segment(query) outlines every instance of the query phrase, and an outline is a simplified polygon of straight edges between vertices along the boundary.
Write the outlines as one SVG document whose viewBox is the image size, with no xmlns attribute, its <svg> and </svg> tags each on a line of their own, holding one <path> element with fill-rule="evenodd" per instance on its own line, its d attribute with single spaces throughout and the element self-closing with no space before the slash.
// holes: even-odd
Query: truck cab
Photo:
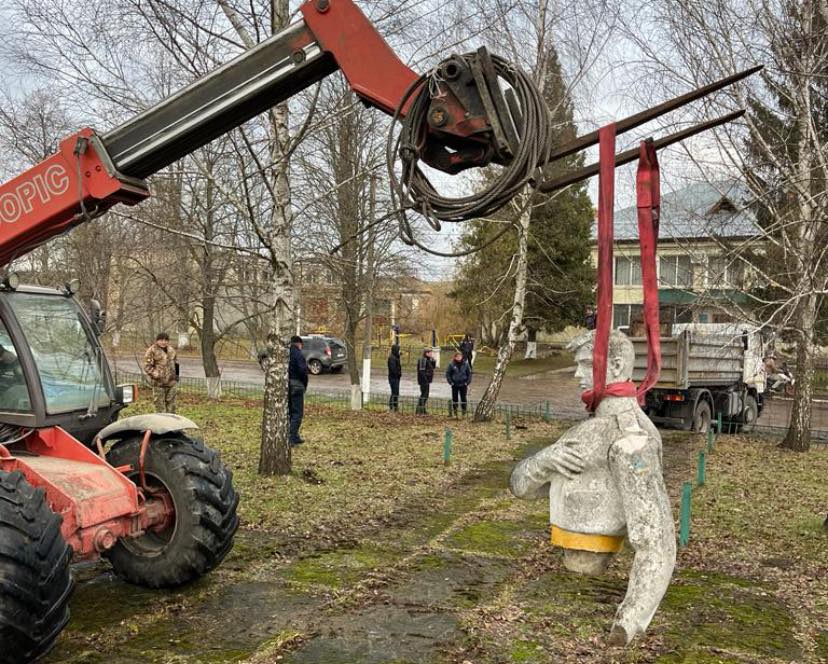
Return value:
<svg viewBox="0 0 828 664">
<path fill-rule="evenodd" d="M 0 423 L 20 427 L 37 429 L 58 426 L 87 445 L 91 445 L 97 432 L 116 420 L 120 410 L 135 397 L 133 387 L 120 388 L 116 386 L 98 337 L 98 331 L 69 288 L 63 290 L 36 286 L 12 286 L 7 279 L 0 291 Z"/>
</svg>

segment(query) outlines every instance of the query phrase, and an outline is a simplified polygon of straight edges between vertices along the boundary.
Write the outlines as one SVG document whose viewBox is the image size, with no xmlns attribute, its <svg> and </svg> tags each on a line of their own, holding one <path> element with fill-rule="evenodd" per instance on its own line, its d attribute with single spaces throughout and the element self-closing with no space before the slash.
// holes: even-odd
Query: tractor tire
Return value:
<svg viewBox="0 0 828 664">
<path fill-rule="evenodd" d="M 148 532 L 136 538 L 123 538 L 106 554 L 117 575 L 130 583 L 151 588 L 174 588 L 193 582 L 216 567 L 231 549 L 239 521 L 237 514 L 238 498 L 232 483 L 232 474 L 221 461 L 217 453 L 199 441 L 181 435 L 166 435 L 152 439 L 147 450 L 144 467 L 147 484 L 152 488 L 165 491 L 171 496 L 175 511 L 174 524 L 161 533 Z M 107 462 L 116 467 L 130 464 L 135 470 L 127 475 L 138 483 L 138 462 L 142 439 L 136 436 L 117 443 L 107 454 Z"/>
<path fill-rule="evenodd" d="M 34 661 L 49 652 L 69 619 L 69 601 L 73 588 L 70 566 L 72 551 L 61 534 L 62 518 L 51 510 L 46 500 L 44 491 L 29 484 L 20 472 L 7 473 L 0 471 L 0 647 L 0 664 L 23 664 Z"/>
</svg>

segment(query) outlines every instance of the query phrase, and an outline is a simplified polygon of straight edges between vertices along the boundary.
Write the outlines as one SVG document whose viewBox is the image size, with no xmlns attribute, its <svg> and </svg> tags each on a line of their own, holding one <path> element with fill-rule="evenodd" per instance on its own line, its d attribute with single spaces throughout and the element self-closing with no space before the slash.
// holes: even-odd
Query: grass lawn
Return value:
<svg viewBox="0 0 828 664">
<path fill-rule="evenodd" d="M 260 407 L 256 402 L 207 403 L 185 397 L 180 412 L 202 424 L 204 437 L 234 470 L 243 522 L 235 549 L 220 568 L 191 587 L 178 591 L 156 592 L 128 586 L 108 575 L 106 564 L 77 568 L 78 587 L 72 603 L 73 620 L 47 662 L 86 663 L 318 662 L 328 664 L 559 662 L 770 662 L 820 662 L 828 658 L 828 538 L 821 527 L 828 505 L 828 449 L 822 447 L 806 455 L 787 454 L 766 441 L 723 436 L 709 457 L 707 486 L 694 491 L 692 543 L 680 553 L 676 576 L 647 636 L 628 650 L 605 651 L 604 638 L 624 591 L 630 553 L 622 553 L 605 578 L 574 577 L 563 570 L 560 553 L 547 546 L 547 505 L 513 500 L 506 487 L 513 460 L 555 439 L 566 427 L 565 423 L 517 422 L 508 441 L 502 425 L 453 422 L 454 448 L 450 465 L 442 464 L 445 419 L 309 407 L 303 432 L 308 442 L 295 453 L 294 474 L 283 479 L 257 476 Z M 692 478 L 701 438 L 687 434 L 665 433 L 665 469 L 675 512 L 682 482 Z"/>
</svg>

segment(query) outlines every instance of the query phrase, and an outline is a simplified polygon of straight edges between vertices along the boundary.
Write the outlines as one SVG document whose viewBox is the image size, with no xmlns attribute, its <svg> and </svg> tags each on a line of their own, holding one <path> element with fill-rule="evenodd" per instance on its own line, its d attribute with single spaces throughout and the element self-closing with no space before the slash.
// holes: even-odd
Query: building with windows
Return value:
<svg viewBox="0 0 828 664">
<path fill-rule="evenodd" d="M 429 284 L 411 275 L 400 274 L 396 276 L 384 275 L 378 279 L 374 294 L 372 324 L 373 334 L 376 339 L 390 338 L 390 332 L 393 325 L 398 325 L 404 334 L 422 336 L 430 331 L 430 324 L 424 320 L 433 294 Z M 342 303 L 342 284 L 327 265 L 320 261 L 300 261 L 296 277 L 296 283 L 299 295 L 299 315 L 301 329 L 306 333 L 316 332 L 340 335 L 344 333 L 345 313 Z"/>
<path fill-rule="evenodd" d="M 745 291 L 750 282 L 750 268 L 734 249 L 748 241 L 760 241 L 762 234 L 749 203 L 749 195 L 745 187 L 734 181 L 722 181 L 714 183 L 696 183 L 662 196 L 657 268 L 661 322 L 666 324 L 690 322 L 711 323 L 730 322 L 738 319 L 738 305 L 747 302 Z M 615 327 L 633 326 L 643 319 L 643 300 L 641 266 L 639 252 L 637 210 L 635 206 L 615 211 L 614 278 L 613 310 Z M 597 263 L 596 225 L 593 229 L 593 260 Z"/>
</svg>

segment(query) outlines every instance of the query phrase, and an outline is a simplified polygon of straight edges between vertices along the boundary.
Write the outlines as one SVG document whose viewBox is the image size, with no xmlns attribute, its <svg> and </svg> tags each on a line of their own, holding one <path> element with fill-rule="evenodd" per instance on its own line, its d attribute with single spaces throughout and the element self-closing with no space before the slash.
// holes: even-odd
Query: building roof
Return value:
<svg viewBox="0 0 828 664">
<path fill-rule="evenodd" d="M 755 213 L 748 207 L 751 197 L 746 186 L 732 179 L 712 183 L 704 182 L 696 183 L 662 195 L 659 240 L 680 240 L 703 239 L 713 237 L 726 238 L 749 237 L 760 235 L 761 231 L 757 224 Z M 638 241 L 637 210 L 634 206 L 615 211 L 615 242 Z M 592 241 L 597 238 L 597 221 L 592 228 Z"/>
</svg>

